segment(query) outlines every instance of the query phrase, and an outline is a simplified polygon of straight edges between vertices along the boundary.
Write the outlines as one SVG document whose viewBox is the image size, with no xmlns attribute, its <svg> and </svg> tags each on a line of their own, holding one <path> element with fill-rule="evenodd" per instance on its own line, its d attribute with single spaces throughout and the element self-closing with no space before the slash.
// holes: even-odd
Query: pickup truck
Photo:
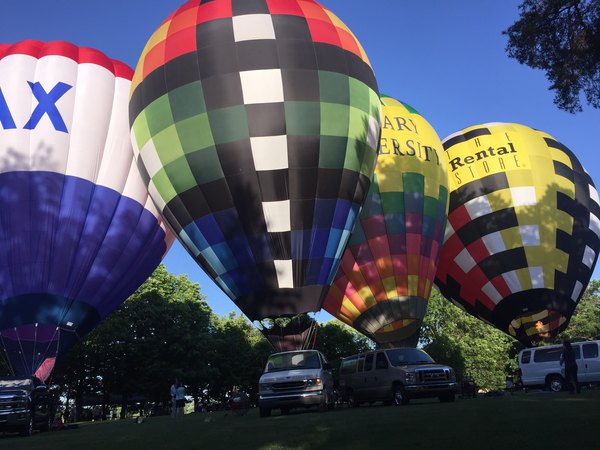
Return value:
<svg viewBox="0 0 600 450">
<path fill-rule="evenodd" d="M 0 379 L 0 431 L 15 431 L 24 436 L 30 436 L 36 427 L 42 431 L 49 431 L 54 415 L 53 398 L 45 384 L 36 378 L 5 377 Z"/>
</svg>

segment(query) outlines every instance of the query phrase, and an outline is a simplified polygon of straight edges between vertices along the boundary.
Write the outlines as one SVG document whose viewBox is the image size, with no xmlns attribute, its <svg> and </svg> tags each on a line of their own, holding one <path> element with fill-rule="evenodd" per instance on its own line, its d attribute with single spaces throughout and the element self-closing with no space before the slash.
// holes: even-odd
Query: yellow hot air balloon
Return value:
<svg viewBox="0 0 600 450">
<path fill-rule="evenodd" d="M 527 345 L 556 335 L 565 328 L 590 279 L 600 248 L 600 210 L 598 195 L 591 178 L 571 151 L 548 134 L 522 125 L 507 123 L 488 123 L 467 128 L 446 138 L 444 144 L 448 159 L 450 202 L 447 230 L 436 281 L 443 295 L 474 315 L 490 323 Z"/>
<path fill-rule="evenodd" d="M 416 345 L 420 326 L 425 313 L 437 267 L 446 221 L 448 193 L 445 155 L 439 138 L 429 123 L 413 108 L 390 97 L 382 97 L 382 130 L 381 145 L 373 181 L 334 282 L 324 303 L 325 310 L 374 340 L 381 346 Z"/>
</svg>

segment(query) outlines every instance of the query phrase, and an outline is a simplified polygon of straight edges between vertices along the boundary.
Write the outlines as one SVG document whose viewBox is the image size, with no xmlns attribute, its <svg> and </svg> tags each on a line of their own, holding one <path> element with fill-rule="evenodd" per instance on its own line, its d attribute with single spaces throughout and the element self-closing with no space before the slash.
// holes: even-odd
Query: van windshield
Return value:
<svg viewBox="0 0 600 450">
<path fill-rule="evenodd" d="M 394 366 L 398 366 L 422 364 L 435 364 L 431 357 L 421 350 L 413 348 L 401 348 L 399 349 L 394 349 L 386 350 L 386 353 L 390 362 Z"/>
<path fill-rule="evenodd" d="M 318 353 L 314 351 L 305 351 L 303 352 L 298 352 L 280 353 L 272 355 L 269 358 L 266 367 L 265 372 L 271 372 L 284 370 L 303 369 L 317 369 L 321 368 L 321 365 Z"/>
<path fill-rule="evenodd" d="M 27 388 L 31 386 L 32 382 L 30 379 L 2 379 L 4 380 L 0 380 L 0 388 Z"/>
</svg>

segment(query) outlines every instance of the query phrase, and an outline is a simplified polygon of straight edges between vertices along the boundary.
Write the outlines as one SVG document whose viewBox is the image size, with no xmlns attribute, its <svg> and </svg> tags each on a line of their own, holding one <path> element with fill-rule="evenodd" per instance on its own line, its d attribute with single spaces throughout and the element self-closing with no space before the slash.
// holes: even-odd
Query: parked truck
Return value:
<svg viewBox="0 0 600 450">
<path fill-rule="evenodd" d="M 36 428 L 42 431 L 48 431 L 52 424 L 54 416 L 54 405 L 53 398 L 45 384 L 35 377 L 28 378 L 6 377 L 0 379 L 0 431 L 13 431 L 25 436 L 30 436 Z"/>
</svg>

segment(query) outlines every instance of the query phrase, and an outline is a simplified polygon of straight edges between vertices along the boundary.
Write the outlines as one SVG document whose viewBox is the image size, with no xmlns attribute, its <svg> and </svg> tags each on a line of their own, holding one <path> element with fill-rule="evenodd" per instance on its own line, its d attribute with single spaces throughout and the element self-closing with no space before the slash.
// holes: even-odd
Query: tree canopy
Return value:
<svg viewBox="0 0 600 450">
<path fill-rule="evenodd" d="M 544 70 L 551 84 L 549 88 L 555 92 L 555 103 L 559 108 L 572 113 L 582 110 L 580 95 L 583 93 L 588 104 L 595 108 L 600 108 L 600 0 L 526 0 L 519 6 L 520 19 L 502 33 L 508 36 L 507 52 L 509 56 L 532 68 Z"/>
<path fill-rule="evenodd" d="M 589 284 L 584 294 L 578 304 L 566 330 L 555 339 L 552 343 L 559 343 L 566 338 L 572 340 L 591 340 L 600 339 L 600 280 L 592 280 Z"/>
<path fill-rule="evenodd" d="M 493 327 L 470 315 L 443 298 L 437 291 L 433 289 L 421 332 L 421 342 L 428 353 L 438 362 L 449 364 L 454 368 L 459 379 L 465 376 L 471 376 L 479 386 L 491 389 L 504 387 L 506 380 L 506 375 L 516 370 L 516 361 L 514 357 L 520 347 L 519 343 Z"/>
<path fill-rule="evenodd" d="M 116 311 L 74 348 L 65 360 L 59 362 L 51 380 L 66 397 L 75 400 L 79 411 L 87 397 L 99 398 L 105 404 L 114 403 L 116 397 L 124 405 L 135 398 L 157 403 L 168 403 L 171 380 L 178 378 L 187 385 L 187 392 L 207 405 L 224 404 L 230 389 L 236 386 L 256 398 L 259 377 L 268 356 L 273 350 L 261 333 L 243 315 L 216 316 L 207 303 L 199 285 L 186 277 L 170 274 L 162 264 L 145 283 Z M 469 315 L 443 298 L 437 291 L 433 291 L 422 328 L 421 343 L 435 360 L 454 366 L 459 378 L 467 375 L 472 376 L 480 387 L 497 388 L 504 386 L 506 374 L 516 369 L 515 355 L 522 347 L 514 340 L 487 324 Z M 326 355 L 336 370 L 342 357 L 374 349 L 374 342 L 337 320 L 319 324 L 315 347 Z M 591 339 L 600 337 L 600 280 L 591 282 L 580 302 L 566 331 L 556 338 Z"/>
</svg>

